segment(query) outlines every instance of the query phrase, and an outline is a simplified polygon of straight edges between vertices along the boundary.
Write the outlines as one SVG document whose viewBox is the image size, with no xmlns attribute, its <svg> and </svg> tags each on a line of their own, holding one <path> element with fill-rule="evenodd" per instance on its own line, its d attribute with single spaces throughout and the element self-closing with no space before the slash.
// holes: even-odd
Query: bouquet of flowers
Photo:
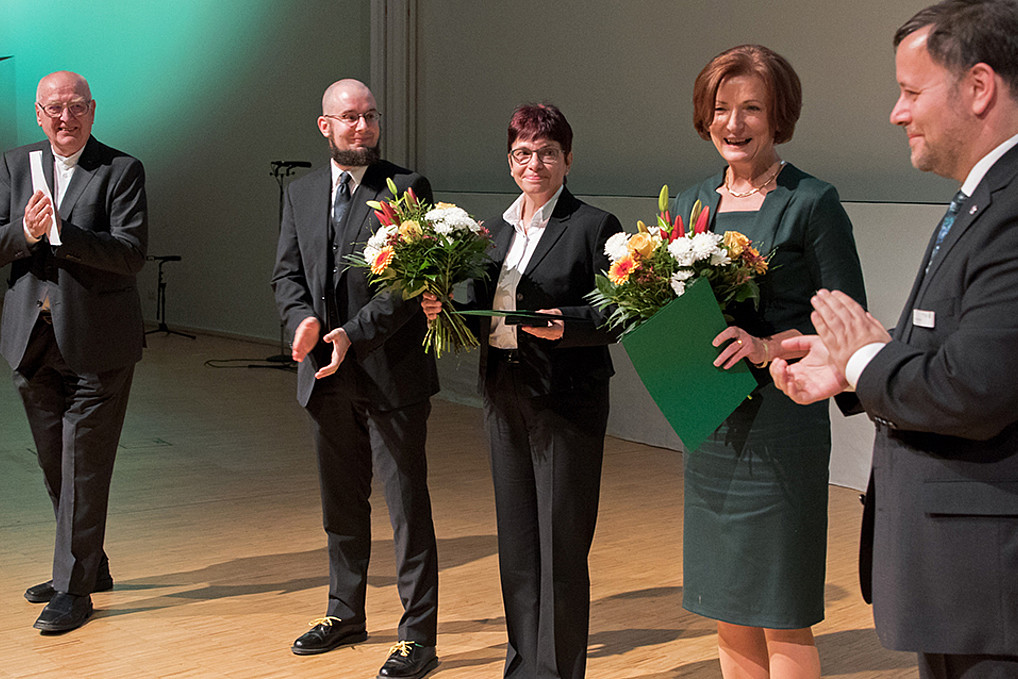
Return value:
<svg viewBox="0 0 1018 679">
<path fill-rule="evenodd" d="M 672 221 L 668 208 L 668 188 L 665 184 L 659 196 L 659 212 L 656 225 L 649 227 L 639 220 L 637 234 L 619 233 L 608 239 L 604 250 L 611 263 L 606 274 L 596 276 L 596 289 L 586 296 L 598 310 L 616 306 L 606 322 L 610 328 L 621 326 L 624 335 L 648 319 L 669 302 L 684 294 L 687 285 L 701 276 L 709 281 L 723 313 L 731 303 L 752 300 L 755 306 L 759 301 L 759 290 L 755 277 L 767 271 L 770 255 L 762 256 L 745 235 L 731 230 L 720 235 L 708 231 L 709 208 L 696 201 L 689 217 L 690 229 L 687 233 L 681 214 Z"/>
<path fill-rule="evenodd" d="M 430 323 L 422 344 L 426 351 L 434 347 L 437 356 L 450 349 L 455 351 L 478 346 L 478 341 L 459 315 L 452 313 L 450 295 L 454 286 L 462 281 L 483 276 L 490 240 L 489 232 L 461 208 L 449 203 L 439 203 L 433 206 L 419 199 L 410 188 L 400 197 L 394 182 L 390 178 L 387 185 L 394 199 L 386 201 L 368 201 L 382 225 L 368 241 L 360 255 L 351 255 L 348 259 L 352 265 L 370 269 L 372 283 L 387 291 L 399 292 L 405 300 L 429 291 L 434 294 L 444 303 L 440 315 Z"/>
</svg>

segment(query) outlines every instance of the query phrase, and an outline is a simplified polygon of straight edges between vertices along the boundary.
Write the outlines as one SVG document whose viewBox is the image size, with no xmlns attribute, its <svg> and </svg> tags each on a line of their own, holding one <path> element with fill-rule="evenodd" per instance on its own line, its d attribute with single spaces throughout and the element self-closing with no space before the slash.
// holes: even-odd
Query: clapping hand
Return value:
<svg viewBox="0 0 1018 679">
<path fill-rule="evenodd" d="M 59 214 L 54 210 L 52 201 L 40 190 L 33 194 L 26 205 L 24 217 L 24 229 L 26 233 L 33 241 L 37 241 L 48 234 L 52 220 L 56 220 L 58 232 L 60 228 Z"/>
<path fill-rule="evenodd" d="M 838 372 L 844 376 L 848 361 L 857 350 L 869 344 L 878 343 L 885 344 L 892 339 L 881 323 L 849 296 L 840 291 L 831 291 L 821 288 L 811 301 L 814 308 L 811 319 L 817 332 L 827 349 L 832 366 Z"/>
<path fill-rule="evenodd" d="M 775 358 L 770 367 L 770 373 L 776 386 L 795 402 L 804 405 L 827 399 L 845 390 L 848 386 L 843 373 L 838 371 L 834 366 L 827 348 L 819 336 L 815 335 L 797 336 L 783 340 L 781 344 L 782 351 L 793 355 L 805 353 L 804 357 L 796 363 L 789 364 L 784 358 Z"/>
</svg>

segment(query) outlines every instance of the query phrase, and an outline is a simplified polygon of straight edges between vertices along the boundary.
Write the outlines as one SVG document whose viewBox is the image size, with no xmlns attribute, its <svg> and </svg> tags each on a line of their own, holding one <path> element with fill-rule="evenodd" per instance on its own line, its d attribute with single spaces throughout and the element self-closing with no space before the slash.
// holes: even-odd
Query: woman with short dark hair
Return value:
<svg viewBox="0 0 1018 679">
<path fill-rule="evenodd" d="M 588 556 L 596 524 L 604 440 L 609 406 L 608 383 L 613 371 L 607 345 L 614 337 L 601 328 L 605 317 L 589 305 L 584 296 L 595 288 L 595 275 L 609 268 L 604 246 L 608 238 L 622 229 L 618 219 L 575 198 L 564 185 L 573 161 L 571 128 L 559 109 L 549 104 L 522 105 L 515 110 L 508 127 L 507 156 L 510 172 L 522 194 L 502 215 L 484 222 L 492 233 L 494 249 L 488 280 L 475 282 L 473 306 L 500 311 L 542 311 L 567 320 L 529 320 L 515 325 L 501 317 L 485 318 L 480 330 L 480 382 L 490 443 L 496 506 L 500 572 L 508 640 L 504 677 L 516 679 L 581 679 L 585 673 L 589 618 Z M 442 305 L 433 298 L 421 302 L 430 319 L 436 316 Z"/>
</svg>

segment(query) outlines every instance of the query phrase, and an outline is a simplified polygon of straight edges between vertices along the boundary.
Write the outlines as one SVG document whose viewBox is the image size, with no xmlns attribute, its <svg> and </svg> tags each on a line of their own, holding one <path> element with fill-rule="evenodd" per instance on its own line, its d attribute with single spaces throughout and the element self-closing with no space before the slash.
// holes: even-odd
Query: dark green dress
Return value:
<svg viewBox="0 0 1018 679">
<path fill-rule="evenodd" d="M 828 402 L 799 407 L 774 387 L 766 370 L 754 370 L 759 386 L 704 444 L 685 455 L 683 607 L 695 613 L 734 624 L 775 629 L 794 629 L 810 626 L 823 619 L 827 521 L 828 473 L 831 446 Z M 812 334 L 810 298 L 818 288 L 840 289 L 865 305 L 862 275 L 849 220 L 833 187 L 787 164 L 758 212 L 716 213 L 723 174 L 718 174 L 676 197 L 671 214 L 683 215 L 685 222 L 696 198 L 711 207 L 711 230 L 721 234 L 728 229 L 744 233 L 763 254 L 775 250 L 769 273 L 760 279 L 761 297 L 758 311 L 748 305 L 732 310 L 735 325 L 760 338 L 793 328 Z"/>
</svg>

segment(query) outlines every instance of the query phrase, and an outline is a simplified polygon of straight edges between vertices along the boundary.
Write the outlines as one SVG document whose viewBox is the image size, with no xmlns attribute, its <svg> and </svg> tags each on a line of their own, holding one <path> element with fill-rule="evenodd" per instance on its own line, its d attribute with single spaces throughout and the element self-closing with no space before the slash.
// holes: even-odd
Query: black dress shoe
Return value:
<svg viewBox="0 0 1018 679">
<path fill-rule="evenodd" d="M 348 622 L 334 616 L 327 616 L 322 618 L 311 621 L 312 629 L 296 639 L 291 648 L 293 653 L 299 655 L 309 655 L 327 652 L 341 645 L 355 643 L 363 641 L 368 637 L 363 623 Z"/>
<path fill-rule="evenodd" d="M 61 592 L 56 592 L 43 610 L 33 626 L 44 632 L 64 632 L 78 628 L 86 622 L 93 612 L 93 606 L 89 595 L 79 596 Z"/>
<path fill-rule="evenodd" d="M 415 642 L 401 641 L 390 648 L 390 655 L 379 671 L 378 679 L 419 679 L 436 667 L 438 663 L 435 647 L 431 646 L 423 646 Z"/>
<path fill-rule="evenodd" d="M 25 591 L 24 596 L 30 603 L 45 603 L 50 601 L 55 593 L 51 580 L 30 587 Z M 100 575 L 96 582 L 92 592 L 104 592 L 112 590 L 114 585 L 113 580 L 108 572 L 104 575 Z"/>
</svg>

